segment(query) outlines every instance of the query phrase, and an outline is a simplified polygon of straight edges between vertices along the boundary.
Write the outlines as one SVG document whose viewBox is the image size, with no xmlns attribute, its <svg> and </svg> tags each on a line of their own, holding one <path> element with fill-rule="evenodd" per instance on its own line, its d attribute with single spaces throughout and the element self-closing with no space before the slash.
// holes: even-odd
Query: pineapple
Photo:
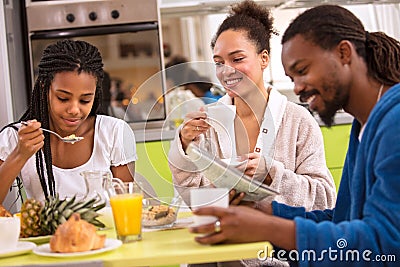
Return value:
<svg viewBox="0 0 400 267">
<path fill-rule="evenodd" d="M 29 237 L 47 235 L 53 235 L 59 225 L 67 221 L 70 216 L 75 212 L 79 214 L 81 218 L 94 225 L 101 228 L 106 226 L 96 218 L 100 215 L 97 211 L 103 208 L 106 205 L 96 197 L 85 201 L 75 201 L 75 197 L 70 199 L 60 200 L 58 194 L 56 197 L 46 200 L 44 205 L 38 201 L 33 199 L 29 199 L 23 203 L 21 210 L 21 237 Z"/>
<path fill-rule="evenodd" d="M 38 201 L 34 199 L 30 199 L 26 201 L 22 204 L 20 216 L 21 222 L 21 226 L 20 237 L 32 237 L 39 236 L 41 235 L 40 222 L 40 213 L 42 209 L 42 204 Z"/>
</svg>

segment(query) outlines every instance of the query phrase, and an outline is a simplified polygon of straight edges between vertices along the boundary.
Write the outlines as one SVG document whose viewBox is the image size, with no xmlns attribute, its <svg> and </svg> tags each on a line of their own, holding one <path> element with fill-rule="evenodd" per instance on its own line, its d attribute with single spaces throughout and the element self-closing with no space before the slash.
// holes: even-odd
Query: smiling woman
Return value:
<svg viewBox="0 0 400 267">
<path fill-rule="evenodd" d="M 231 120 L 221 125 L 232 125 L 233 131 L 227 135 L 216 127 L 211 127 L 208 122 L 210 113 L 204 112 L 204 109 L 187 115 L 186 120 L 178 130 L 169 154 L 169 161 L 176 188 L 183 196 L 185 201 L 189 202 L 189 192 L 191 187 L 215 186 L 188 158 L 184 151 L 191 142 L 200 143 L 207 135 L 217 150 L 216 157 L 227 159 L 238 156 L 247 162 L 236 167 L 247 175 L 268 185 L 280 194 L 274 199 L 294 206 L 305 205 L 307 210 L 331 208 L 335 204 L 336 192 L 333 180 L 326 166 L 322 136 L 318 124 L 306 109 L 289 101 L 269 84 L 264 82 L 264 71 L 268 66 L 270 58 L 270 38 L 274 34 L 273 19 L 268 9 L 251 1 L 244 1 L 232 7 L 230 14 L 220 26 L 211 44 L 217 77 L 228 93 L 216 103 L 229 106 L 235 113 Z M 243 201 L 245 195 L 231 191 L 231 205 L 249 204 Z M 253 204 L 257 207 L 265 206 L 273 200 L 269 198 Z M 249 263 L 241 262 L 240 264 L 255 266 L 261 262 L 253 261 Z"/>
<path fill-rule="evenodd" d="M 317 123 L 305 108 L 290 102 L 269 84 L 264 83 L 263 73 L 269 62 L 269 39 L 273 33 L 273 19 L 268 9 L 256 4 L 252 1 L 245 1 L 232 7 L 231 13 L 220 26 L 211 45 L 218 78 L 227 91 L 227 95 L 221 98 L 217 104 L 230 106 L 235 114 L 229 122 L 221 125 L 233 125 L 234 131 L 227 136 L 216 127 L 211 127 L 207 121 L 210 114 L 202 111 L 187 114 L 185 123 L 178 130 L 169 154 L 169 160 L 177 190 L 184 195 L 185 201 L 189 202 L 188 188 L 209 185 L 210 181 L 194 167 L 183 153 L 190 142 L 201 142 L 206 132 L 218 150 L 217 157 L 224 159 L 240 156 L 244 160 L 248 159 L 246 166 L 240 166 L 246 174 L 269 185 L 281 193 L 277 198 L 285 203 L 297 205 L 306 205 L 308 209 L 333 207 L 335 199 L 335 189 L 333 181 L 326 167 L 322 137 Z M 243 195 L 233 203 L 239 203 Z"/>
<path fill-rule="evenodd" d="M 207 135 L 217 150 L 216 157 L 226 160 L 237 155 L 248 162 L 235 167 L 250 177 L 266 184 L 279 193 L 274 199 L 284 203 L 297 206 L 304 205 L 307 210 L 331 208 L 335 204 L 336 192 L 333 180 L 326 166 L 322 136 L 316 121 L 306 109 L 289 101 L 269 84 L 264 82 L 264 71 L 270 62 L 270 38 L 274 34 L 273 19 L 268 9 L 251 1 L 244 1 L 232 7 L 230 14 L 220 26 L 211 44 L 217 77 L 228 93 L 219 100 L 217 104 L 231 107 L 235 114 L 228 123 L 224 123 L 225 129 L 232 125 L 234 130 L 227 135 L 216 127 L 211 127 L 207 122 L 210 114 L 202 111 L 188 114 L 183 125 L 178 131 L 169 153 L 169 161 L 177 191 L 183 195 L 185 201 L 189 202 L 190 187 L 213 186 L 208 177 L 191 162 L 185 154 L 186 147 L 192 142 L 201 142 Z M 250 204 L 244 200 L 245 194 L 230 191 L 231 205 Z M 233 265 L 256 266 L 263 264 L 255 259 L 248 261 L 237 262 Z M 265 206 L 272 201 L 272 197 L 251 204 L 255 207 Z M 271 265 L 283 264 L 275 260 L 267 263 Z M 234 263 L 226 263 L 230 266 Z"/>
<path fill-rule="evenodd" d="M 132 131 L 128 124 L 119 119 L 98 114 L 101 101 L 101 85 L 103 77 L 103 65 L 101 55 L 95 46 L 83 41 L 63 40 L 48 46 L 44 51 L 38 66 L 39 72 L 32 94 L 30 107 L 19 120 L 25 122 L 19 129 L 14 125 L 18 122 L 5 126 L 0 133 L 0 184 L 5 185 L 0 188 L 0 201 L 3 201 L 8 189 L 18 175 L 21 178 L 28 198 L 40 200 L 48 199 L 58 194 L 61 199 L 75 195 L 79 198 L 84 198 L 86 191 L 84 179 L 79 173 L 86 170 L 95 168 L 99 170 L 110 171 L 124 181 L 132 181 L 134 174 L 134 163 L 137 158 L 136 153 L 135 139 Z M 79 142 L 75 143 L 62 141 L 54 135 L 50 135 L 46 130 L 50 130 L 61 136 L 69 136 L 74 135 L 84 138 Z"/>
</svg>

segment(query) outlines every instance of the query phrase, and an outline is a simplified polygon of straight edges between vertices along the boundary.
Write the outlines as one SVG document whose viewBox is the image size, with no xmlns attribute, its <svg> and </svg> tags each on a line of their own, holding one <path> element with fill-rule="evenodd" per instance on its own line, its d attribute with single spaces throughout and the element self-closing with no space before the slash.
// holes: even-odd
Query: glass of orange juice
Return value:
<svg viewBox="0 0 400 267">
<path fill-rule="evenodd" d="M 110 197 L 110 203 L 112 210 L 117 237 L 120 240 L 125 243 L 141 240 L 142 238 L 142 204 L 143 194 L 141 189 L 139 185 L 133 182 L 117 184 L 113 193 Z"/>
</svg>

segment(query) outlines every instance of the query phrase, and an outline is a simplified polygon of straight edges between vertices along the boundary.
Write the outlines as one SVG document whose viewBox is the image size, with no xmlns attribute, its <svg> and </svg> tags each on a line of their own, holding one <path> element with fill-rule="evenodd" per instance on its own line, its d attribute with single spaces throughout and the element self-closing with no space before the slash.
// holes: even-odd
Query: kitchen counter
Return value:
<svg viewBox="0 0 400 267">
<path fill-rule="evenodd" d="M 144 128 L 136 129 L 131 125 L 135 135 L 136 141 L 138 143 L 157 141 L 170 141 L 174 139 L 176 129 L 169 127 L 148 128 L 142 129 Z M 334 120 L 333 127 L 335 125 L 352 124 L 354 117 L 348 113 L 341 110 L 336 113 Z M 316 120 L 320 126 L 325 126 L 325 125 L 316 113 L 312 115 Z"/>
<path fill-rule="evenodd" d="M 169 141 L 174 139 L 176 129 L 168 127 L 161 128 L 161 127 L 157 128 L 143 129 L 136 129 L 132 127 L 136 138 L 136 142 L 140 142 L 163 141 Z M 354 118 L 353 116 L 343 111 L 338 111 L 335 116 L 333 125 L 332 126 L 336 125 L 351 124 Z M 312 114 L 320 126 L 325 126 L 325 125 L 317 114 Z"/>
<path fill-rule="evenodd" d="M 175 129 L 163 128 L 157 128 L 155 129 L 142 129 L 138 130 L 133 129 L 135 136 L 136 142 L 141 142 L 160 141 L 164 141 L 173 140 L 175 135 Z"/>
</svg>

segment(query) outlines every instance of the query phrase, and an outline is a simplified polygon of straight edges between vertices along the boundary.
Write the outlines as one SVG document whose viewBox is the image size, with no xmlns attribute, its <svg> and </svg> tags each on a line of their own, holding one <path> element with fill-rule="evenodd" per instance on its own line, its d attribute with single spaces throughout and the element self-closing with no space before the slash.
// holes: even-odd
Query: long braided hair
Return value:
<svg viewBox="0 0 400 267">
<path fill-rule="evenodd" d="M 265 48 L 270 54 L 270 39 L 272 34 L 277 34 L 273 27 L 273 18 L 269 9 L 260 5 L 258 5 L 253 1 L 247 0 L 233 6 L 232 7 L 228 16 L 221 24 L 211 43 L 211 48 L 214 49 L 217 40 L 221 33 L 230 29 L 238 31 L 243 30 L 247 33 L 247 37 L 256 45 L 258 53 L 261 53 Z"/>
<path fill-rule="evenodd" d="M 25 121 L 34 119 L 38 120 L 44 129 L 49 129 L 48 98 L 48 93 L 52 82 L 56 74 L 62 72 L 78 72 L 78 74 L 83 72 L 92 75 L 96 78 L 96 89 L 94 101 L 89 116 L 94 116 L 99 113 L 102 97 L 101 85 L 104 73 L 101 54 L 96 47 L 84 41 L 62 40 L 48 46 L 44 51 L 38 66 L 39 68 L 38 76 L 35 82 L 31 97 L 29 108 L 22 116 L 19 121 Z M 45 132 L 44 148 L 36 153 L 36 168 L 45 197 L 55 196 L 55 182 L 52 167 L 52 157 L 49 133 Z M 45 177 L 45 170 L 47 174 L 47 183 Z M 16 123 L 13 123 L 3 128 L 11 126 Z"/>
<path fill-rule="evenodd" d="M 400 82 L 400 42 L 382 32 L 371 32 L 365 31 L 363 24 L 357 17 L 348 10 L 342 7 L 334 5 L 321 5 L 308 10 L 297 17 L 289 26 L 286 30 L 282 38 L 282 44 L 293 38 L 296 34 L 301 34 L 306 40 L 310 41 L 326 50 L 330 50 L 343 40 L 347 40 L 353 43 L 356 49 L 357 54 L 365 60 L 368 68 L 368 75 L 383 84 L 391 86 Z"/>
</svg>

